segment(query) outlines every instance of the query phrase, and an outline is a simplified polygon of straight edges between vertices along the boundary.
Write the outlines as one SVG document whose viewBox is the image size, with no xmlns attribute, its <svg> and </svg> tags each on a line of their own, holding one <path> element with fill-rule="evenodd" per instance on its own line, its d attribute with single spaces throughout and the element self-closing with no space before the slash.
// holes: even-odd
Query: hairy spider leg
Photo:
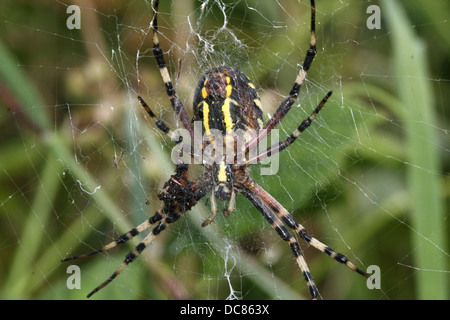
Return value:
<svg viewBox="0 0 450 320">
<path fill-rule="evenodd" d="M 176 220 L 172 218 L 167 217 L 162 221 L 144 238 L 142 242 L 141 242 L 128 254 L 123 262 L 115 272 L 105 281 L 100 285 L 90 292 L 87 296 L 87 298 L 91 297 L 94 294 L 103 288 L 116 278 L 125 268 L 128 264 L 134 261 L 142 252 L 156 237 L 160 232 L 167 228 L 168 225 Z"/>
<path fill-rule="evenodd" d="M 312 122 L 325 104 L 328 100 L 332 93 L 330 90 L 328 93 L 314 110 L 300 125 L 291 135 L 287 137 L 287 139 L 271 146 L 271 147 L 260 153 L 255 157 L 247 161 L 247 164 L 251 163 L 255 163 L 259 161 L 276 153 L 281 151 L 293 143 L 300 135 L 304 131 L 310 126 Z"/>
<path fill-rule="evenodd" d="M 296 100 L 299 94 L 302 85 L 307 75 L 307 73 L 317 53 L 316 48 L 315 21 L 315 1 L 311 0 L 311 27 L 310 46 L 307 52 L 300 70 L 293 86 L 290 92 L 289 97 L 282 102 L 272 117 L 260 131 L 255 139 L 254 139 L 246 146 L 246 155 L 250 149 L 254 147 L 269 134 L 274 127 L 280 122 L 289 111 Z"/>
<path fill-rule="evenodd" d="M 311 295 L 312 299 L 318 299 L 319 293 L 312 276 L 310 272 L 302 251 L 299 244 L 296 240 L 289 232 L 282 222 L 279 217 L 276 216 L 264 201 L 263 199 L 258 196 L 256 192 L 250 188 L 247 188 L 241 192 L 241 193 L 248 198 L 253 205 L 261 212 L 264 217 L 283 240 L 288 242 L 295 257 L 298 265 L 303 275 L 308 287 L 308 289 Z"/>
<path fill-rule="evenodd" d="M 88 253 L 83 254 L 62 259 L 61 262 L 64 262 L 84 258 L 100 253 L 104 252 L 113 248 L 121 244 L 126 242 L 139 234 L 147 229 L 152 225 L 161 220 L 164 216 L 158 210 L 154 215 L 140 224 L 136 227 L 118 237 L 117 239 L 111 242 L 103 247 Z"/>
<path fill-rule="evenodd" d="M 320 251 L 327 254 L 328 256 L 345 265 L 352 270 L 369 279 L 371 276 L 357 267 L 344 255 L 334 250 L 325 244 L 308 234 L 306 228 L 297 222 L 294 218 L 277 200 L 261 187 L 253 181 L 251 181 L 246 185 L 267 204 L 285 224 L 299 234 L 302 239 L 309 244 Z"/>
<path fill-rule="evenodd" d="M 125 268 L 130 263 L 134 261 L 141 253 L 156 237 L 160 232 L 164 230 L 172 223 L 178 220 L 183 214 L 189 210 L 196 204 L 198 200 L 202 198 L 210 187 L 210 181 L 209 176 L 205 174 L 200 177 L 193 183 L 187 180 L 187 175 L 188 165 L 177 165 L 175 174 L 164 185 L 163 190 L 159 195 L 160 200 L 164 201 L 164 205 L 161 211 L 161 219 L 164 215 L 164 219 L 144 238 L 144 240 L 140 243 L 128 254 L 123 262 L 115 272 L 104 282 L 87 295 L 88 298 L 103 288 L 116 278 Z"/>
<path fill-rule="evenodd" d="M 179 118 L 185 129 L 189 131 L 192 139 L 193 137 L 193 129 L 191 124 L 190 119 L 184 106 L 177 96 L 170 77 L 163 55 L 163 51 L 159 44 L 158 31 L 157 18 L 157 14 L 158 10 L 159 0 L 156 0 L 154 6 L 154 13 L 152 21 L 153 35 L 153 50 L 157 64 L 159 68 L 160 73 L 166 88 L 166 92 L 171 102 L 172 107 L 175 112 Z"/>
</svg>

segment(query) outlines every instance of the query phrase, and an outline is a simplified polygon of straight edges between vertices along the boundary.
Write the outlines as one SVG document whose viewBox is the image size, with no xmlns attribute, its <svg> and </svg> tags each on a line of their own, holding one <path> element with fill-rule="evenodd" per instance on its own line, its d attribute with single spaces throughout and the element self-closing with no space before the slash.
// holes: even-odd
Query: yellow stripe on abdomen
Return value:
<svg viewBox="0 0 450 320">
<path fill-rule="evenodd" d="M 202 102 L 203 118 L 203 123 L 205 130 L 206 135 L 211 135 L 211 133 L 209 123 L 209 105 L 204 101 Z"/>
<path fill-rule="evenodd" d="M 228 98 L 226 98 L 222 107 L 222 110 L 224 118 L 225 126 L 228 134 L 233 134 L 233 128 L 234 124 L 231 116 L 230 107 L 230 102 L 232 102 L 232 100 Z"/>
</svg>

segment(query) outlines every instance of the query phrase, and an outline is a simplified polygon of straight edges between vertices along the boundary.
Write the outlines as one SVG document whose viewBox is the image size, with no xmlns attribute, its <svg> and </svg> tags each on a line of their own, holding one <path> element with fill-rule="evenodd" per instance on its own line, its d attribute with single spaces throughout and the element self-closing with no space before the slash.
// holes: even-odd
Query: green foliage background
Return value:
<svg viewBox="0 0 450 320">
<path fill-rule="evenodd" d="M 335 93 L 312 127 L 301 140 L 280 156 L 280 170 L 276 176 L 258 177 L 253 169 L 254 178 L 283 204 L 311 233 L 348 257 L 363 269 L 375 264 L 381 268 L 381 290 L 368 290 L 364 279 L 311 248 L 303 245 L 309 265 L 323 299 L 449 299 L 449 124 L 449 2 L 444 0 L 382 1 L 347 1 L 317 0 L 318 55 L 299 100 L 302 108 L 293 108 L 281 128 L 291 132 L 330 88 Z M 116 269 L 132 246 L 77 262 L 82 271 L 82 290 L 67 290 L 67 264 L 59 263 L 63 257 L 96 249 L 132 227 L 158 208 L 157 191 L 171 174 L 170 141 L 162 137 L 140 109 L 135 96 L 138 91 L 172 126 L 176 127 L 151 51 L 151 38 L 148 27 L 152 16 L 149 1 L 73 1 L 82 8 L 82 30 L 66 29 L 66 6 L 60 1 L 1 1 L 0 6 L 0 134 L 0 299 L 82 299 Z M 208 228 L 199 227 L 209 210 L 205 200 L 150 247 L 111 284 L 94 297 L 104 299 L 225 299 L 230 295 L 229 282 L 243 299 L 289 299 L 308 298 L 306 287 L 290 251 L 245 199 L 239 199 L 236 212 L 228 218 L 220 217 Z M 210 53 L 186 29 L 186 16 L 201 24 L 200 30 L 219 30 L 224 20 L 217 6 L 201 15 L 199 1 L 161 1 L 162 47 L 171 49 L 166 57 L 174 78 L 178 57 L 183 59 L 177 90 L 189 109 L 196 81 L 210 64 L 233 63 L 250 76 L 260 92 L 269 114 L 289 91 L 309 41 L 309 1 L 280 1 L 285 11 L 274 1 L 224 1 L 230 18 L 226 27 L 240 40 L 221 39 Z M 366 29 L 367 7 L 372 4 L 381 6 L 382 30 Z M 136 68 L 137 47 L 142 55 Z M 186 51 L 186 39 L 193 42 Z"/>
</svg>

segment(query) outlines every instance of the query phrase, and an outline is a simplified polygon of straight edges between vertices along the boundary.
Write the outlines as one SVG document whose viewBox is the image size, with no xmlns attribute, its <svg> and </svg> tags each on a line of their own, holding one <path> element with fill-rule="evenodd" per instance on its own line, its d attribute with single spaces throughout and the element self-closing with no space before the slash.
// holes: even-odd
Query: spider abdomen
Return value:
<svg viewBox="0 0 450 320">
<path fill-rule="evenodd" d="M 207 135 L 211 135 L 213 129 L 220 131 L 223 134 L 232 134 L 236 129 L 247 130 L 251 129 L 257 131 L 262 128 L 262 116 L 261 103 L 255 87 L 245 74 L 234 68 L 226 66 L 220 66 L 209 70 L 205 73 L 198 83 L 194 96 L 193 106 L 194 112 L 193 122 L 198 121 L 202 122 L 203 133 Z"/>
</svg>

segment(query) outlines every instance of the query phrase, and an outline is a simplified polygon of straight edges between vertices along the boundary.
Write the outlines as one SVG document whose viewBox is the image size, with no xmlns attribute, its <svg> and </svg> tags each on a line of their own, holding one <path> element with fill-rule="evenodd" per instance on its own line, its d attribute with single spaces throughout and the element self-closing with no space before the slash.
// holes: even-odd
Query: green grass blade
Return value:
<svg viewBox="0 0 450 320">
<path fill-rule="evenodd" d="M 2 296 L 11 299 L 21 299 L 28 298 L 27 293 L 32 285 L 31 281 L 33 273 L 29 271 L 38 267 L 33 263 L 39 255 L 40 246 L 43 244 L 45 236 L 45 229 L 48 225 L 53 207 L 53 203 L 60 185 L 60 181 L 56 172 L 59 166 L 54 160 L 49 159 L 45 166 L 39 179 L 40 185 L 36 192 L 21 233 L 20 240 L 20 250 L 16 250 L 11 263 L 10 273 L 3 288 Z"/>
<path fill-rule="evenodd" d="M 19 102 L 20 106 L 31 121 L 38 129 L 48 129 L 51 127 L 49 119 L 43 110 L 43 103 L 40 95 L 33 83 L 29 79 L 26 74 L 23 73 L 21 69 L 17 67 L 19 63 L 9 50 L 8 50 L 0 39 L 0 80 L 6 85 L 13 95 Z"/>
<path fill-rule="evenodd" d="M 412 243 L 415 250 L 414 254 L 413 267 L 418 269 L 415 276 L 418 299 L 448 299 L 448 275 L 440 271 L 447 270 L 448 254 L 445 250 L 444 209 L 443 187 L 440 180 L 441 166 L 439 160 L 439 152 L 436 134 L 436 119 L 434 103 L 428 75 L 426 49 L 423 43 L 415 34 L 411 25 L 398 1 L 383 1 L 384 6 L 382 13 L 387 19 L 392 36 L 393 61 L 399 98 L 403 105 L 402 119 L 405 124 L 405 130 L 409 157 L 407 171 L 409 192 L 413 206 L 411 213 Z M 426 270 L 436 270 L 435 272 Z"/>
</svg>

